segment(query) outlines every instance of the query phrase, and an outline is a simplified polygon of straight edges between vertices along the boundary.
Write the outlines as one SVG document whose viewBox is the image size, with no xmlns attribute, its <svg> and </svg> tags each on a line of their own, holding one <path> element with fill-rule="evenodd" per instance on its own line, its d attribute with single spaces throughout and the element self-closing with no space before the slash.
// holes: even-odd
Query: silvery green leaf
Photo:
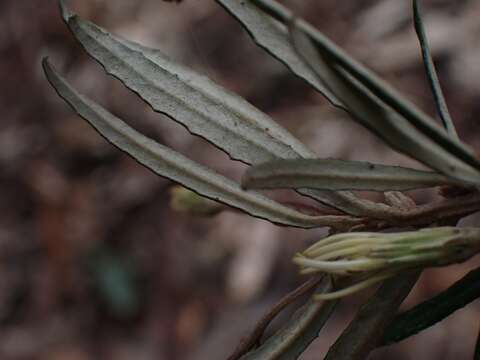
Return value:
<svg viewBox="0 0 480 360">
<path fill-rule="evenodd" d="M 360 308 L 352 320 L 330 348 L 324 360 L 340 360 L 367 359 L 370 353 L 377 347 L 379 337 L 397 313 L 400 305 L 407 296 L 420 276 L 420 271 L 405 271 L 405 272 L 383 282 L 374 295 L 369 298 Z"/>
<path fill-rule="evenodd" d="M 341 68 L 358 81 L 382 101 L 403 117 L 416 129 L 443 148 L 445 152 L 449 152 L 454 156 L 475 168 L 480 170 L 480 162 L 470 147 L 457 139 L 450 136 L 430 117 L 374 73 L 357 61 L 351 57 L 319 31 L 302 19 L 296 19 L 293 13 L 275 0 L 250 0 L 254 5 L 283 24 L 292 24 L 294 20 L 299 30 L 311 39 L 317 49 L 327 56 Z"/>
<path fill-rule="evenodd" d="M 254 164 L 280 158 L 312 158 L 316 155 L 269 117 L 238 96 L 220 87 L 204 76 L 200 75 L 189 69 L 170 60 L 159 51 L 113 36 L 103 29 L 69 12 L 64 1 L 60 1 L 63 18 L 75 36 L 90 54 L 105 67 L 106 71 L 119 79 L 151 105 L 153 109 L 166 115 L 185 126 L 190 132 L 204 138 L 226 152 L 234 159 Z M 353 194 L 311 191 L 307 195 L 326 204 L 355 215 L 364 215 L 379 211 L 374 205 L 356 198 Z"/>
<path fill-rule="evenodd" d="M 331 216 L 322 217 L 308 216 L 284 206 L 255 192 L 243 191 L 238 184 L 230 180 L 170 149 L 142 135 L 99 105 L 75 91 L 51 66 L 45 58 L 43 65 L 47 78 L 58 93 L 78 114 L 86 120 L 103 136 L 110 142 L 156 173 L 173 180 L 195 191 L 201 195 L 242 210 L 254 216 L 266 219 L 276 223 L 301 227 L 327 226 L 352 221 L 352 218 Z"/>
<path fill-rule="evenodd" d="M 315 75 L 304 61 L 298 55 L 292 46 L 288 36 L 288 30 L 286 26 L 278 22 L 258 9 L 251 1 L 235 0 L 215 0 L 222 6 L 234 17 L 240 22 L 255 42 L 258 45 L 289 68 L 291 72 L 308 83 L 323 95 L 335 106 L 342 107 L 342 104 L 338 100 L 321 82 Z"/>
<path fill-rule="evenodd" d="M 192 71 L 169 60 L 158 51 L 118 38 L 92 23 L 84 20 L 70 13 L 65 20 L 73 33 L 89 54 L 102 64 L 107 72 L 120 80 L 129 88 L 135 92 L 155 110 L 168 116 L 185 126 L 191 132 L 204 138 L 225 151 L 234 159 L 249 163 L 261 162 L 279 157 L 298 157 L 298 153 L 305 157 L 311 154 L 301 143 L 269 118 L 242 99 L 217 86 L 207 78 L 197 75 Z"/>
<path fill-rule="evenodd" d="M 321 330 L 334 311 L 338 301 L 319 302 L 312 299 L 295 312 L 290 320 L 280 330 L 264 342 L 261 346 L 242 357 L 241 360 L 290 360 L 297 359 L 314 340 L 318 337 Z M 326 276 L 322 280 L 316 291 L 318 293 L 328 292 L 332 290 L 333 286 L 331 279 Z"/>
<path fill-rule="evenodd" d="M 278 160 L 254 166 L 247 170 L 242 180 L 242 185 L 247 188 L 257 189 L 262 188 L 309 188 L 325 190 L 358 190 L 385 191 L 394 190 L 401 191 L 443 185 L 450 185 L 455 182 L 450 179 L 437 173 L 417 170 L 402 167 L 379 165 L 366 162 L 346 161 L 331 159 L 305 159 L 301 160 Z"/>
<path fill-rule="evenodd" d="M 314 46 L 310 39 L 296 27 L 292 27 L 292 38 L 298 50 L 319 76 L 336 95 L 348 108 L 353 118 L 381 138 L 393 148 L 456 180 L 476 184 L 480 183 L 480 172 L 470 166 L 421 132 L 397 113 L 393 111 L 385 105 L 360 83 L 332 61 L 328 53 Z"/>
</svg>

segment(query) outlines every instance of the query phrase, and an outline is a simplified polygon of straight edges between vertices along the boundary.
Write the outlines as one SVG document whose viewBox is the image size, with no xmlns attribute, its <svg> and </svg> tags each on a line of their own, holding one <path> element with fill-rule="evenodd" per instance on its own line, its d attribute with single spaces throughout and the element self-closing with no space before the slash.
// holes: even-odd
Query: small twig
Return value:
<svg viewBox="0 0 480 360">
<path fill-rule="evenodd" d="M 420 224 L 431 224 L 443 220 L 447 220 L 450 218 L 466 216 L 476 211 L 480 210 L 480 193 L 473 193 L 468 195 L 463 196 L 452 199 L 448 199 L 438 202 L 419 206 L 405 214 L 405 220 L 413 225 Z"/>
<path fill-rule="evenodd" d="M 442 121 L 444 126 L 453 137 L 458 138 L 458 136 L 447 106 L 445 98 L 443 94 L 429 46 L 427 37 L 424 26 L 422 21 L 420 9 L 417 0 L 413 0 L 414 25 L 421 48 L 423 60 L 429 83 L 431 88 L 438 113 Z"/>
<path fill-rule="evenodd" d="M 264 315 L 255 327 L 252 333 L 247 337 L 243 339 L 235 351 L 227 360 L 238 360 L 245 354 L 251 350 L 260 343 L 260 341 L 266 329 L 271 322 L 282 310 L 295 301 L 301 296 L 313 289 L 318 284 L 322 277 L 316 277 L 310 279 L 286 295 L 271 308 L 268 313 Z"/>
<path fill-rule="evenodd" d="M 437 223 L 442 224 L 446 222 L 455 221 L 461 218 L 469 215 L 480 210 L 480 193 L 474 192 L 469 194 L 447 199 L 440 201 L 417 206 L 407 211 L 396 208 L 390 208 L 385 219 L 375 219 L 356 226 L 352 230 L 359 231 L 364 231 L 368 229 L 377 230 L 393 227 L 406 227 L 413 226 L 417 227 L 424 226 L 430 226 Z"/>
</svg>

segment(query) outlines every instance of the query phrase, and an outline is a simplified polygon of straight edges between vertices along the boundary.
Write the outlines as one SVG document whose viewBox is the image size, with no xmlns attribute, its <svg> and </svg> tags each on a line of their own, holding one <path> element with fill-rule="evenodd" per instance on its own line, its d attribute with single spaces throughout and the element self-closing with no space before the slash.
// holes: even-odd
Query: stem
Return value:
<svg viewBox="0 0 480 360">
<path fill-rule="evenodd" d="M 480 210 L 480 193 L 473 192 L 467 195 L 461 196 L 451 199 L 445 199 L 441 201 L 417 206 L 416 208 L 406 211 L 398 211 L 396 208 L 389 212 L 388 219 L 383 220 L 379 219 L 354 227 L 354 231 L 365 231 L 366 229 L 379 230 L 392 227 L 408 227 L 413 226 L 417 227 L 426 226 L 431 226 L 435 224 L 455 223 L 461 218 L 469 215 Z"/>
<path fill-rule="evenodd" d="M 429 84 L 431 88 L 438 113 L 442 121 L 444 126 L 447 130 L 453 137 L 458 138 L 458 135 L 449 112 L 438 77 L 433 59 L 431 53 L 427 37 L 423 23 L 420 8 L 417 0 L 413 0 L 414 25 L 420 45 L 424 64 Z"/>
</svg>

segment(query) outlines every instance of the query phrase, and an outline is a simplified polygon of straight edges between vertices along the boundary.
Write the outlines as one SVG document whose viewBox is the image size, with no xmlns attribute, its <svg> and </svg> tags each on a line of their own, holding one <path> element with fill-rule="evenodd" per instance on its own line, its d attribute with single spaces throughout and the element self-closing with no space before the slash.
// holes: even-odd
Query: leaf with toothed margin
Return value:
<svg viewBox="0 0 480 360">
<path fill-rule="evenodd" d="M 156 173 L 173 180 L 197 192 L 201 195 L 242 210 L 256 217 L 263 218 L 275 223 L 300 227 L 331 226 L 339 225 L 353 221 L 352 218 L 341 216 L 309 216 L 284 206 L 258 193 L 243 191 L 238 184 L 189 159 L 173 150 L 158 143 L 144 136 L 110 113 L 99 105 L 75 91 L 52 67 L 45 58 L 43 65 L 48 80 L 62 98 L 82 117 L 86 120 L 103 136 L 113 144 Z"/>
<path fill-rule="evenodd" d="M 261 11 L 249 1 L 241 0 L 216 0 L 218 4 L 225 8 L 232 16 L 236 18 L 249 34 L 255 42 L 258 45 L 265 50 L 275 58 L 287 66 L 291 72 L 308 83 L 325 97 L 329 101 L 334 105 L 341 108 L 343 107 L 342 103 L 336 97 L 315 75 L 301 57 L 297 54 L 290 41 L 287 27 Z"/>
<path fill-rule="evenodd" d="M 134 91 L 155 110 L 168 116 L 187 127 L 189 131 L 206 139 L 229 154 L 234 159 L 250 164 L 278 158 L 313 157 L 313 153 L 284 129 L 259 110 L 240 97 L 217 85 L 209 79 L 169 59 L 158 50 L 149 48 L 133 42 L 119 38 L 92 23 L 82 19 L 67 10 L 65 2 L 61 1 L 64 19 L 78 41 L 82 44 L 89 54 L 103 65 L 107 72 L 118 78 L 128 87 Z"/>
<path fill-rule="evenodd" d="M 437 173 L 417 170 L 396 166 L 389 166 L 373 164 L 365 162 L 347 161 L 332 159 L 302 159 L 300 160 L 279 160 L 257 165 L 247 169 L 242 180 L 242 184 L 245 188 L 258 189 L 293 188 L 309 188 L 325 190 L 353 190 L 388 191 L 394 190 L 399 191 L 404 191 L 413 189 L 456 184 L 451 179 Z"/>
<path fill-rule="evenodd" d="M 296 18 L 293 12 L 275 0 L 250 0 L 258 9 L 285 25 L 291 25 L 294 21 L 300 31 L 312 41 L 317 49 L 327 56 L 343 70 L 359 82 L 372 93 L 406 120 L 416 129 L 451 154 L 476 169 L 480 169 L 480 161 L 469 146 L 448 134 L 429 116 L 378 76 L 349 55 L 306 21 Z M 230 0 L 238 2 L 243 0 Z"/>
<path fill-rule="evenodd" d="M 318 75 L 327 85 L 343 102 L 349 109 L 353 118 L 381 138 L 394 149 L 402 153 L 406 154 L 445 175 L 465 183 L 476 184 L 480 183 L 480 172 L 458 158 L 453 154 L 443 148 L 437 143 L 417 130 L 414 126 L 397 113 L 392 111 L 359 82 L 332 61 L 327 52 L 315 47 L 310 39 L 297 27 L 293 26 L 291 30 L 292 39 L 298 51 Z"/>
<path fill-rule="evenodd" d="M 169 60 L 158 51 L 118 38 L 90 22 L 81 19 L 75 15 L 71 15 L 65 20 L 75 36 L 91 56 L 101 63 L 107 72 L 120 80 L 150 105 L 156 111 L 166 115 L 185 126 L 191 132 L 204 138 L 225 151 L 234 159 L 249 163 L 263 162 L 278 157 L 287 158 L 310 155 L 304 146 L 266 116 L 242 99 L 217 86 L 207 78 L 197 75 L 192 71 Z"/>
<path fill-rule="evenodd" d="M 200 75 L 189 69 L 170 60 L 157 50 L 148 48 L 136 43 L 115 37 L 99 27 L 76 16 L 67 9 L 65 1 L 60 1 L 62 16 L 72 32 L 91 56 L 101 63 L 107 72 L 115 76 L 152 106 L 153 109 L 166 115 L 185 126 L 192 134 L 199 135 L 227 153 L 233 158 L 251 164 L 255 164 L 279 158 L 312 158 L 316 155 L 266 115 L 238 96 L 217 85 L 206 77 Z M 351 214 L 364 216 L 379 211 L 374 205 L 359 199 L 349 192 L 339 193 L 306 190 L 301 192 L 322 202 Z"/>
</svg>

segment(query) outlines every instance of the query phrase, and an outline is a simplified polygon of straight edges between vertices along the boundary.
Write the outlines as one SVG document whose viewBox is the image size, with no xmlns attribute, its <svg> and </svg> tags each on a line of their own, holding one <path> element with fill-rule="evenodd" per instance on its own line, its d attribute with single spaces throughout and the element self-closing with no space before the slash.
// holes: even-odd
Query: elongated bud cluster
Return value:
<svg viewBox="0 0 480 360">
<path fill-rule="evenodd" d="M 326 294 L 315 294 L 315 299 L 321 300 L 334 299 L 348 295 L 368 287 L 408 269 L 442 266 L 465 261 L 480 251 L 480 229 L 472 228 L 441 227 L 398 233 L 347 233 L 331 236 L 321 240 L 293 258 L 293 262 L 300 266 L 300 274 L 309 274 L 322 272 L 341 277 L 351 276 L 356 282 L 352 285 L 334 292 Z"/>
</svg>

